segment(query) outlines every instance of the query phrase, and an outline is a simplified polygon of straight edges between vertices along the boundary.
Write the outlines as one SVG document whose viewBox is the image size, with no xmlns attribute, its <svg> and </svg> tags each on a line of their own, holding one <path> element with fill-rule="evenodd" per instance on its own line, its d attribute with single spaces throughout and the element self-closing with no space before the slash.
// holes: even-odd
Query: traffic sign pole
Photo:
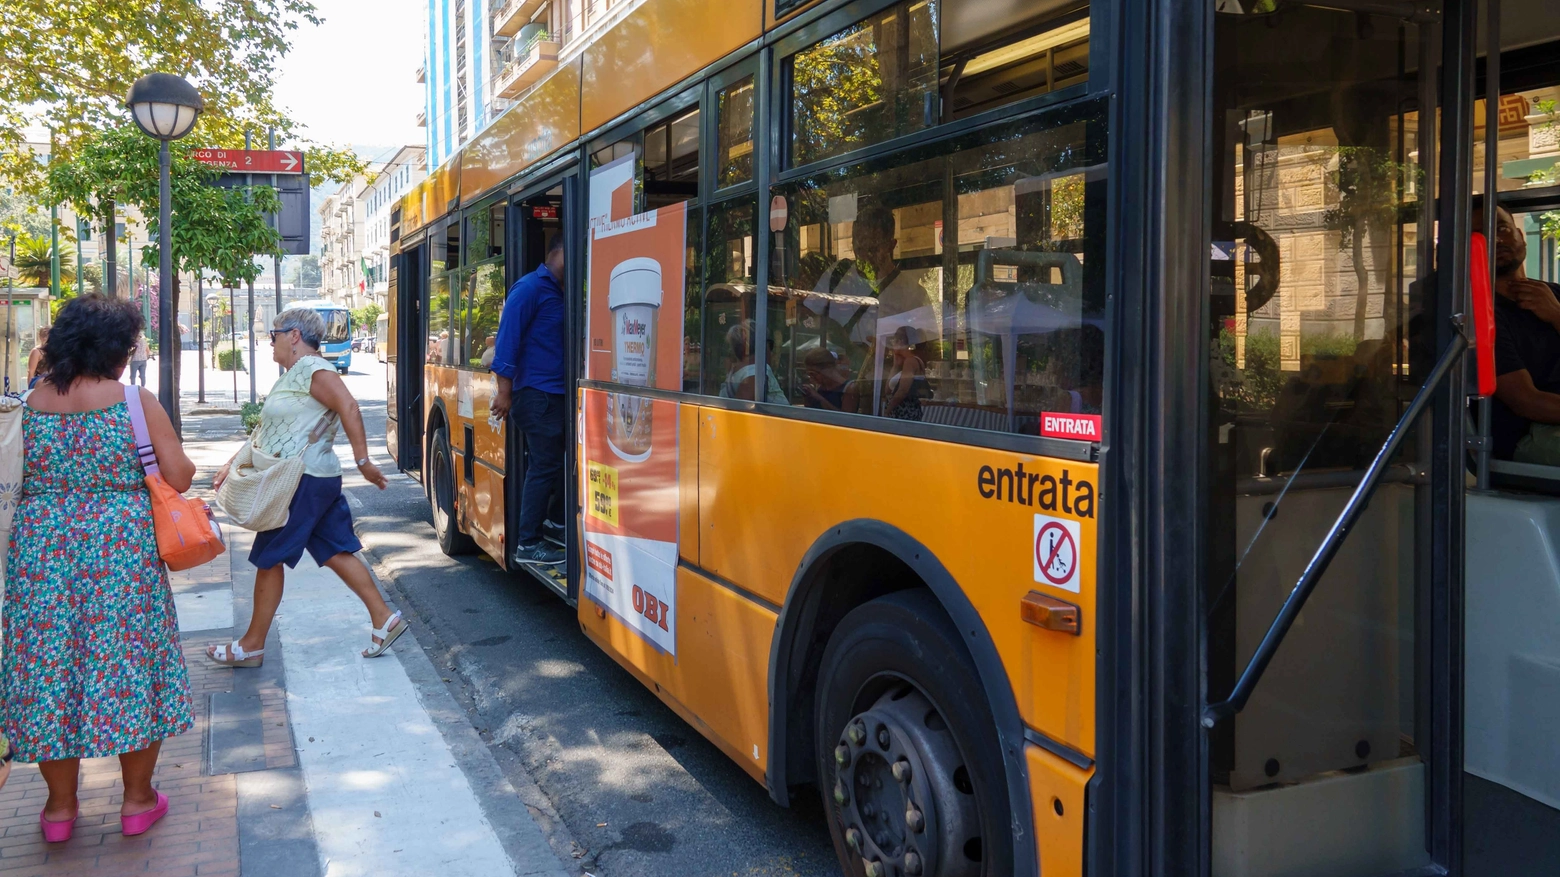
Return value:
<svg viewBox="0 0 1560 877">
<path fill-rule="evenodd" d="M 273 255 L 275 306 L 275 314 L 279 315 L 282 309 L 282 273 L 280 259 L 280 255 Z M 268 130 L 268 150 L 275 151 L 275 135 L 274 128 Z M 274 213 L 271 217 L 274 226 L 280 236 L 280 213 Z M 277 188 L 277 175 L 272 173 L 270 179 L 273 190 Z M 278 376 L 282 374 L 284 370 L 278 364 Z"/>
</svg>

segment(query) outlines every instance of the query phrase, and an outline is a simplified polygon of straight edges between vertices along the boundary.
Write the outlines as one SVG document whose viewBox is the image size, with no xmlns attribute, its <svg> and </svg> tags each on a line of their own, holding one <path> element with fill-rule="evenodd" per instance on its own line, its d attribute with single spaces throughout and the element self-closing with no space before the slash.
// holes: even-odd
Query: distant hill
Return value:
<svg viewBox="0 0 1560 877">
<path fill-rule="evenodd" d="M 317 256 L 320 252 L 321 224 L 319 210 L 326 199 L 337 190 L 340 184 L 327 182 L 313 187 L 311 191 L 310 206 L 310 253 Z M 352 151 L 372 167 L 377 162 L 383 162 L 391 158 L 400 146 L 362 145 L 355 144 L 351 146 Z"/>
</svg>

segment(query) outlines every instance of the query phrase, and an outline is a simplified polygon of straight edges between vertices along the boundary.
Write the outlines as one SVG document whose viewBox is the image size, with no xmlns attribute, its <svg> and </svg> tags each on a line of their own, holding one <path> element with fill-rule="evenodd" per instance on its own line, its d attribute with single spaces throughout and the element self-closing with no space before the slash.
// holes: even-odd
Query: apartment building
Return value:
<svg viewBox="0 0 1560 877">
<path fill-rule="evenodd" d="M 360 205 L 365 216 L 363 257 L 368 273 L 365 280 L 369 299 L 384 308 L 388 289 L 389 237 L 390 215 L 393 207 L 405 193 L 427 176 L 426 146 L 410 145 L 401 148 L 388 160 L 372 182 L 364 190 Z"/>
<path fill-rule="evenodd" d="M 363 268 L 366 241 L 365 214 L 360 208 L 367 186 L 366 178 L 358 176 L 342 185 L 323 202 L 319 210 L 321 221 L 321 248 L 320 252 L 321 296 L 349 308 L 361 307 L 369 300 Z"/>
<path fill-rule="evenodd" d="M 426 86 L 425 108 L 418 121 L 427 131 L 426 167 L 437 167 L 513 105 L 516 100 L 587 43 L 589 35 L 618 20 L 643 0 L 428 0 L 426 53 L 423 67 L 417 71 L 418 81 Z"/>
</svg>

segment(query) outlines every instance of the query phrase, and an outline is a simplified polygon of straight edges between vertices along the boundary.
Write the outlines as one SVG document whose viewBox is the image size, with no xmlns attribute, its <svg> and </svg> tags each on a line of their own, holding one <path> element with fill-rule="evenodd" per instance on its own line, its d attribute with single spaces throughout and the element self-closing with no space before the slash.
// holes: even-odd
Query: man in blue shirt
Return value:
<svg viewBox="0 0 1560 877">
<path fill-rule="evenodd" d="M 563 544 L 563 472 L 565 437 L 565 325 L 566 307 L 560 284 L 565 275 L 564 237 L 560 231 L 551 238 L 543 264 L 517 281 L 510 289 L 501 314 L 492 365 L 498 389 L 490 411 L 499 419 L 512 414 L 530 452 L 522 489 L 517 528 L 510 543 L 514 548 L 511 559 L 515 564 L 556 565 L 564 562 L 565 552 L 547 541 Z"/>
</svg>

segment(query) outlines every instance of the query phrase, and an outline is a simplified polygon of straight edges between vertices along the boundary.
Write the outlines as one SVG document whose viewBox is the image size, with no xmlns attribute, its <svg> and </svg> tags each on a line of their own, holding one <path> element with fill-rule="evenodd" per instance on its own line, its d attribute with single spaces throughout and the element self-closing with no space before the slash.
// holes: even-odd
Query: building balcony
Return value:
<svg viewBox="0 0 1560 877">
<path fill-rule="evenodd" d="M 511 37 L 515 36 L 545 0 L 509 0 L 493 13 L 492 24 L 492 32 L 494 36 Z"/>
<path fill-rule="evenodd" d="M 426 81 L 426 65 L 421 65 L 417 68 L 416 75 L 416 82 L 423 85 Z"/>
<path fill-rule="evenodd" d="M 546 38 L 544 32 L 515 52 L 495 77 L 494 90 L 498 97 L 506 99 L 516 98 L 527 88 L 543 78 L 557 66 L 560 47 L 558 42 Z"/>
</svg>

